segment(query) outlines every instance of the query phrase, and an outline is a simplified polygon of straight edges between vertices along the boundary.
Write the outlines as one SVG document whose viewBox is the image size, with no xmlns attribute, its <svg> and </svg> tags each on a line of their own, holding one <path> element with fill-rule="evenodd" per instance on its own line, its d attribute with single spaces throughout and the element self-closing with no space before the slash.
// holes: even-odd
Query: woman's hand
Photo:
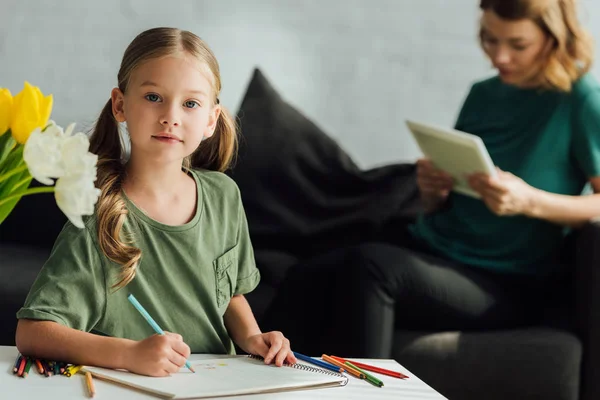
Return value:
<svg viewBox="0 0 600 400">
<path fill-rule="evenodd" d="M 190 349 L 188 345 L 184 343 L 181 335 L 167 332 L 163 335 L 154 335 L 135 343 L 129 350 L 127 357 L 127 370 L 138 374 L 158 377 L 165 376 L 178 372 L 184 365 L 190 354 Z"/>
<path fill-rule="evenodd" d="M 497 169 L 498 175 L 494 177 L 481 173 L 470 175 L 468 181 L 471 188 L 481 195 L 482 199 L 488 208 L 495 214 L 500 216 L 523 215 L 533 215 L 533 209 L 534 199 L 538 190 L 531 186 L 521 179 L 511 173 Z"/>
<path fill-rule="evenodd" d="M 431 211 L 436 208 L 446 200 L 453 187 L 454 182 L 452 178 L 449 174 L 434 167 L 432 163 L 427 159 L 420 159 L 416 161 L 417 169 L 417 183 L 421 196 L 423 202 L 427 211 Z"/>
<path fill-rule="evenodd" d="M 274 361 L 277 366 L 282 366 L 286 362 L 290 364 L 295 364 L 297 361 L 290 347 L 290 342 L 281 332 L 275 331 L 249 336 L 243 343 L 239 343 L 240 347 L 250 354 L 259 355 L 264 358 L 265 363 L 269 364 Z"/>
</svg>

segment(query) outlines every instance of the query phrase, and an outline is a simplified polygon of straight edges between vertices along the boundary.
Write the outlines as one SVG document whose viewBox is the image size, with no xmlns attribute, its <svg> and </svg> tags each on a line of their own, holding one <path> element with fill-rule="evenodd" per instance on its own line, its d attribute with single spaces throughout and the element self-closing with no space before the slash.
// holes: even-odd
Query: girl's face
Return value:
<svg viewBox="0 0 600 400">
<path fill-rule="evenodd" d="M 180 162 L 195 151 L 203 138 L 208 138 L 213 134 L 220 111 L 220 107 L 214 104 L 215 95 L 205 67 L 187 53 L 179 56 L 169 56 L 150 60 L 140 65 L 133 71 L 125 95 L 117 87 L 112 91 L 113 112 L 118 122 L 126 121 L 131 141 L 131 155 L 162 163 Z"/>
<path fill-rule="evenodd" d="M 498 71 L 503 82 L 519 86 L 529 78 L 534 73 L 537 66 L 546 56 L 553 41 L 544 33 L 540 27 L 530 19 L 512 20 L 505 20 L 499 17 L 494 11 L 486 10 L 482 16 L 481 23 L 483 48 L 493 65 Z"/>
</svg>

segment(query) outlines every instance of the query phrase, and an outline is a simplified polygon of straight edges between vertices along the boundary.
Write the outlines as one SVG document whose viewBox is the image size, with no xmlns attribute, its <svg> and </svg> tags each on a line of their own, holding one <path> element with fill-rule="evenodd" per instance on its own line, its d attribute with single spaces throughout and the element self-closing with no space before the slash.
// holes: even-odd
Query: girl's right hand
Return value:
<svg viewBox="0 0 600 400">
<path fill-rule="evenodd" d="M 127 355 L 127 370 L 138 374 L 158 377 L 167 376 L 178 371 L 184 366 L 186 361 L 190 354 L 190 348 L 183 340 L 182 335 L 166 332 L 165 335 L 153 335 L 141 341 L 135 342 Z"/>
<path fill-rule="evenodd" d="M 417 183 L 422 199 L 427 203 L 432 202 L 441 202 L 447 198 L 453 186 L 453 178 L 447 173 L 434 167 L 432 163 L 427 159 L 420 159 L 416 161 L 417 169 Z"/>
</svg>

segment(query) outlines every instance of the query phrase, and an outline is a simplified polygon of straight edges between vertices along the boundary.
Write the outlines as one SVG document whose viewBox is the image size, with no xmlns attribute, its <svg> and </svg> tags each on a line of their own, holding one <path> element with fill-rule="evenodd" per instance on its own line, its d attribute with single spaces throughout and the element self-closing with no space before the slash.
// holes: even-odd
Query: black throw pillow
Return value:
<svg viewBox="0 0 600 400">
<path fill-rule="evenodd" d="M 255 69 L 237 116 L 241 132 L 239 157 L 229 174 L 238 183 L 249 224 L 250 234 L 255 248 L 286 251 L 301 259 L 325 251 L 375 238 L 386 224 L 397 218 L 413 218 L 418 210 L 417 191 L 414 176 L 414 164 L 397 164 L 361 171 L 347 153 L 315 124 L 279 95 L 259 69 Z"/>
</svg>

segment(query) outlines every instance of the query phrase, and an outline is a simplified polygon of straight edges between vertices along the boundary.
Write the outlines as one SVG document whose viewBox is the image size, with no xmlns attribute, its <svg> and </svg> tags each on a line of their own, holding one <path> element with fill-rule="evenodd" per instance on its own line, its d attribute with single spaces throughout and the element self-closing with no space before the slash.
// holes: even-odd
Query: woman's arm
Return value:
<svg viewBox="0 0 600 400">
<path fill-rule="evenodd" d="M 527 210 L 526 215 L 535 218 L 543 219 L 558 224 L 575 228 L 580 227 L 593 218 L 600 216 L 600 177 L 589 179 L 595 193 L 591 195 L 573 196 L 561 195 L 538 190 L 535 196 L 533 196 L 530 208 Z"/>
<path fill-rule="evenodd" d="M 453 186 L 453 181 L 451 176 L 443 171 L 436 169 L 428 159 L 419 159 L 416 163 L 416 180 L 424 213 L 432 213 L 441 209 L 446 204 L 450 192 Z"/>
<path fill-rule="evenodd" d="M 543 219 L 553 223 L 575 228 L 579 227 L 593 218 L 600 216 L 600 177 L 589 178 L 595 194 L 579 196 L 560 195 L 544 191 L 533 187 L 514 175 L 498 169 L 498 177 L 492 177 L 482 174 L 475 174 L 468 179 L 471 187 L 479 193 L 489 209 L 496 214 L 505 216 L 514 215 L 523 215 L 533 218 Z"/>
</svg>

